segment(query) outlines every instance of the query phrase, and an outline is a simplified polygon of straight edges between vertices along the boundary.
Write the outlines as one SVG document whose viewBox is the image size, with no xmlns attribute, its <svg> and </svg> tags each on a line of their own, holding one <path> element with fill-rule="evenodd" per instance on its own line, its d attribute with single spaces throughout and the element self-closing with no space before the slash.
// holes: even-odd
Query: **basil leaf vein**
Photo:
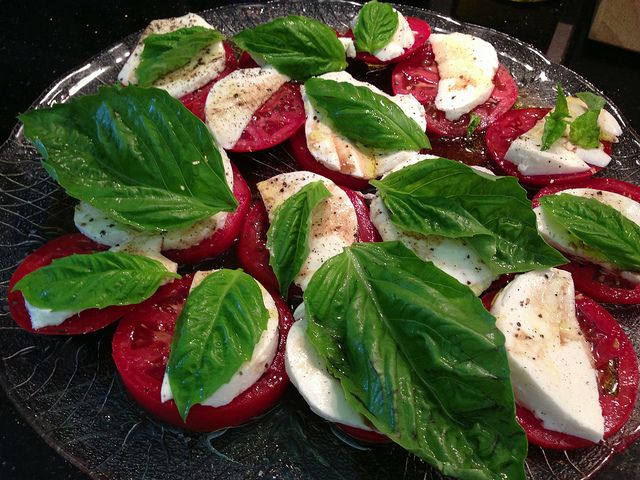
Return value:
<svg viewBox="0 0 640 480">
<path fill-rule="evenodd" d="M 382 48 L 387 45 L 397 30 L 399 19 L 398 14 L 389 3 L 383 3 L 373 0 L 365 4 L 361 9 L 353 29 L 355 40 L 355 46 L 357 50 L 372 53 Z"/>
<path fill-rule="evenodd" d="M 566 119 L 570 117 L 567 100 L 561 85 L 557 84 L 557 91 L 555 109 L 545 117 L 544 131 L 543 129 L 541 150 L 548 150 L 551 146 L 554 143 L 563 136 L 567 126 L 569 123 Z"/>
</svg>

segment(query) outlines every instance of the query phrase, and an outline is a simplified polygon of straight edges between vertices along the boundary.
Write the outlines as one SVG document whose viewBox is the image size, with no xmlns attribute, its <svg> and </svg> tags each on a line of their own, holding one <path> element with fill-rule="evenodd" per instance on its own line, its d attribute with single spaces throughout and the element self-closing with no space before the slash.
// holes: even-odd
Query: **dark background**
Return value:
<svg viewBox="0 0 640 480">
<path fill-rule="evenodd" d="M 16 122 L 16 115 L 24 111 L 56 79 L 121 38 L 146 26 L 150 20 L 194 12 L 233 2 L 216 0 L 171 1 L 167 0 L 148 1 L 96 0 L 89 2 L 74 0 L 0 0 L 0 91 L 4 93 L 0 106 L 0 138 L 7 138 Z M 640 86 L 640 54 L 602 44 L 586 39 L 597 0 L 551 0 L 535 4 L 514 3 L 502 0 L 404 0 L 404 3 L 424 7 L 460 20 L 494 28 L 526 41 L 585 77 L 621 107 L 635 130 L 640 129 L 640 102 L 637 97 Z M 40 439 L 23 420 L 0 389 L 0 479 L 26 479 L 47 477 L 58 479 L 81 479 L 85 477 Z M 599 479 L 640 479 L 640 442 L 618 457 L 599 475 Z"/>
</svg>

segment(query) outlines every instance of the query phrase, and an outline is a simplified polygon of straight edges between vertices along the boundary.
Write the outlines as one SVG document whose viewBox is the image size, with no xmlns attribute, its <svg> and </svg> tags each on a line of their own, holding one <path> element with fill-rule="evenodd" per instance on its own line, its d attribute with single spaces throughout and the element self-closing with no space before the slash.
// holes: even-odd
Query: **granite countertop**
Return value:
<svg viewBox="0 0 640 480">
<path fill-rule="evenodd" d="M 230 2 L 215 0 L 158 0 L 151 2 L 124 0 L 94 0 L 90 2 L 30 0 L 3 2 L 0 11 L 0 28 L 3 40 L 0 44 L 0 84 L 6 95 L 0 105 L 0 136 L 6 139 L 16 122 L 15 115 L 27 109 L 33 100 L 55 80 L 69 70 L 126 35 L 142 28 L 152 19 L 180 15 L 188 11 L 199 11 Z M 640 131 L 640 104 L 635 90 L 640 83 L 640 54 L 626 51 L 587 40 L 589 26 L 597 0 L 560 0 L 529 4 L 495 0 L 411 0 L 402 2 L 430 9 L 463 21 L 494 28 L 529 42 L 548 55 L 584 76 L 607 94 L 620 106 L 634 128 Z M 49 478 L 63 479 L 87 478 L 49 447 L 23 420 L 0 388 L 0 478 L 41 478 L 45 471 Z M 640 442 L 614 459 L 596 479 L 640 478 Z"/>
</svg>

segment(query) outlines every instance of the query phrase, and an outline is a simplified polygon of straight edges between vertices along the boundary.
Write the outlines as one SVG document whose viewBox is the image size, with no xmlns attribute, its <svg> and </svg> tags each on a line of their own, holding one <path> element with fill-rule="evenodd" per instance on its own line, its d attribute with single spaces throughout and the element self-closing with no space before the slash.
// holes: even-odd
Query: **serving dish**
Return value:
<svg viewBox="0 0 640 480">
<path fill-rule="evenodd" d="M 206 435 L 193 435 L 157 422 L 142 411 L 125 393 L 110 358 L 112 328 L 83 338 L 48 338 L 26 334 L 13 324 L 4 304 L 0 319 L 2 362 L 0 366 L 0 381 L 14 403 L 39 434 L 67 459 L 95 478 L 182 478 L 197 475 L 241 477 L 274 476 L 281 478 L 313 477 L 324 478 L 367 476 L 421 478 L 439 474 L 398 447 L 345 446 L 325 423 L 312 414 L 292 389 L 274 411 L 244 427 Z M 2 296 L 6 298 L 7 280 L 17 265 L 35 247 L 67 231 L 73 231 L 71 210 L 73 202 L 50 180 L 17 125 L 10 138 L 0 149 L 0 221 L 4 225 L 0 237 L 5 252 L 0 264 Z M 494 30 L 459 23 L 421 9 L 400 6 L 401 12 L 427 20 L 436 31 L 461 31 L 481 36 L 495 45 L 501 59 L 519 83 L 522 102 L 532 106 L 553 104 L 553 86 L 560 81 L 569 91 L 596 90 L 587 81 L 563 67 L 549 63 L 537 50 Z M 226 35 L 291 12 L 315 17 L 342 31 L 360 6 L 354 3 L 328 1 L 324 2 L 276 2 L 264 5 L 242 5 L 208 10 L 202 15 Z M 531 478 L 588 478 L 640 432 L 640 413 L 637 408 L 623 432 L 613 439 L 611 446 L 569 453 L 544 451 L 533 446 L 527 465 Z M 49 106 L 74 96 L 95 92 L 100 84 L 113 83 L 125 57 L 135 43 L 138 34 L 133 34 L 53 84 L 33 106 Z M 631 129 L 616 106 L 609 106 L 625 130 L 607 175 L 628 181 L 640 181 L 636 166 L 640 156 L 640 137 Z M 260 154 L 232 156 L 249 183 L 291 169 L 293 162 L 283 148 Z M 613 311 L 639 348 L 640 333 L 638 308 L 617 308 Z M 229 255 L 208 264 L 233 266 L 235 259 Z"/>
</svg>

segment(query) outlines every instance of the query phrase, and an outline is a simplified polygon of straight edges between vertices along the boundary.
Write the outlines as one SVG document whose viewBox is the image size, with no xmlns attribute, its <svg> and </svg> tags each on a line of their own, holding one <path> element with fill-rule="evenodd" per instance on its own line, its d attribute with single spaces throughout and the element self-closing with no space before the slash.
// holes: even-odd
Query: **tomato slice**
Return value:
<svg viewBox="0 0 640 480">
<path fill-rule="evenodd" d="M 396 63 L 408 58 L 420 49 L 426 42 L 431 33 L 431 29 L 428 23 L 421 19 L 407 16 L 406 19 L 414 35 L 415 39 L 412 46 L 404 50 L 401 55 L 393 59 L 386 61 L 382 61 L 371 54 L 366 52 L 359 52 L 356 54 L 356 58 L 370 65 L 388 65 Z M 353 39 L 354 37 L 352 30 L 348 30 L 345 34 L 340 36 Z"/>
<path fill-rule="evenodd" d="M 91 240 L 79 233 L 73 233 L 64 235 L 49 242 L 42 246 L 25 258 L 13 274 L 9 282 L 8 304 L 11 315 L 17 324 L 24 329 L 32 333 L 51 335 L 73 335 L 90 333 L 99 330 L 116 321 L 134 308 L 136 305 L 114 306 L 101 309 L 88 309 L 67 319 L 61 325 L 44 327 L 36 330 L 32 328 L 30 316 L 26 308 L 24 298 L 20 291 L 11 291 L 14 285 L 22 278 L 33 271 L 50 264 L 53 260 L 75 254 L 89 254 L 99 251 L 103 251 L 107 248 Z"/>
<path fill-rule="evenodd" d="M 424 105 L 427 118 L 427 130 L 439 136 L 456 137 L 465 136 L 470 118 L 469 114 L 465 114 L 455 121 L 446 120 L 444 112 L 436 109 L 435 102 L 440 78 L 432 49 L 430 43 L 426 43 L 422 49 L 403 62 L 396 65 L 392 74 L 392 87 L 394 94 L 412 94 L 420 103 Z M 483 131 L 508 111 L 514 104 L 518 96 L 518 88 L 513 78 L 507 69 L 501 63 L 493 79 L 494 89 L 489 99 L 471 111 L 480 117 L 480 122 L 476 131 Z"/>
<path fill-rule="evenodd" d="M 528 108 L 513 110 L 507 113 L 487 129 L 485 140 L 489 155 L 494 164 L 505 174 L 517 177 L 522 183 L 531 186 L 540 187 L 552 184 L 565 184 L 590 177 L 603 168 L 593 166 L 587 171 L 574 173 L 553 175 L 536 175 L 532 176 L 522 175 L 518 170 L 517 166 L 504 158 L 509 147 L 514 140 L 528 131 L 552 109 L 549 108 Z M 603 142 L 605 152 L 611 155 L 611 142 Z"/>
<path fill-rule="evenodd" d="M 187 298 L 193 276 L 189 275 L 161 288 L 154 297 L 141 304 L 121 321 L 113 337 L 112 350 L 113 358 L 127 391 L 144 409 L 165 422 L 196 431 L 211 431 L 242 424 L 272 407 L 286 390 L 288 379 L 284 364 L 284 351 L 288 332 L 294 318 L 284 300 L 274 294 L 274 298 L 279 314 L 279 341 L 277 353 L 269 368 L 257 382 L 226 405 L 218 407 L 195 405 L 191 410 L 185 423 L 181 419 L 174 401 L 160 402 L 160 395 L 162 383 L 168 359 L 176 321 Z"/>
<path fill-rule="evenodd" d="M 579 323 L 586 340 L 590 343 L 598 376 L 600 400 L 605 426 L 604 438 L 608 439 L 622 428 L 633 412 L 638 392 L 639 377 L 637 356 L 629 338 L 608 311 L 591 299 L 577 292 L 575 299 L 576 312 Z M 516 404 L 516 418 L 525 431 L 529 442 L 545 448 L 558 449 L 572 449 L 592 446 L 595 444 L 589 440 L 545 429 L 539 419 L 529 410 Z M 497 292 L 495 291 L 483 296 L 482 301 L 488 310 Z"/>
<path fill-rule="evenodd" d="M 640 304 L 640 284 L 635 284 L 622 278 L 619 274 L 605 270 L 598 265 L 590 263 L 584 259 L 574 258 L 570 264 L 560 267 L 570 272 L 573 278 L 576 289 L 597 301 L 627 305 Z M 533 207 L 539 206 L 539 198 L 546 195 L 554 194 L 567 189 L 578 188 L 588 188 L 607 191 L 625 196 L 640 203 L 640 187 L 630 183 L 610 178 L 587 178 L 582 180 L 556 185 L 550 185 L 540 190 L 532 199 Z"/>
<path fill-rule="evenodd" d="M 233 46 L 230 42 L 225 41 L 223 44 L 226 56 L 226 62 L 224 70 L 214 79 L 195 91 L 184 96 L 179 99 L 188 109 L 203 121 L 205 121 L 205 106 L 207 97 L 212 86 L 218 81 L 226 76 L 230 73 L 238 68 L 238 64 Z"/>
<path fill-rule="evenodd" d="M 244 270 L 256 279 L 270 291 L 278 291 L 278 283 L 274 273 L 269 263 L 270 256 L 266 244 L 269 221 L 268 215 L 263 202 L 259 200 L 251 207 L 242 231 L 238 245 L 237 253 L 239 262 Z M 382 241 L 369 216 L 369 208 L 359 194 L 351 190 L 343 188 L 354 206 L 358 223 L 358 242 L 369 242 Z"/>
<path fill-rule="evenodd" d="M 236 210 L 228 214 L 223 228 L 216 230 L 213 234 L 196 245 L 180 250 L 171 250 L 163 251 L 163 255 L 177 263 L 181 264 L 186 263 L 195 263 L 205 259 L 213 257 L 220 254 L 229 248 L 238 236 L 251 203 L 251 192 L 249 187 L 236 167 L 232 164 L 233 176 L 233 193 L 238 201 L 238 206 Z"/>
<path fill-rule="evenodd" d="M 345 433 L 357 440 L 369 443 L 381 444 L 392 443 L 391 439 L 385 435 L 376 431 L 370 431 L 338 423 L 335 423 L 336 427 Z"/>
</svg>

